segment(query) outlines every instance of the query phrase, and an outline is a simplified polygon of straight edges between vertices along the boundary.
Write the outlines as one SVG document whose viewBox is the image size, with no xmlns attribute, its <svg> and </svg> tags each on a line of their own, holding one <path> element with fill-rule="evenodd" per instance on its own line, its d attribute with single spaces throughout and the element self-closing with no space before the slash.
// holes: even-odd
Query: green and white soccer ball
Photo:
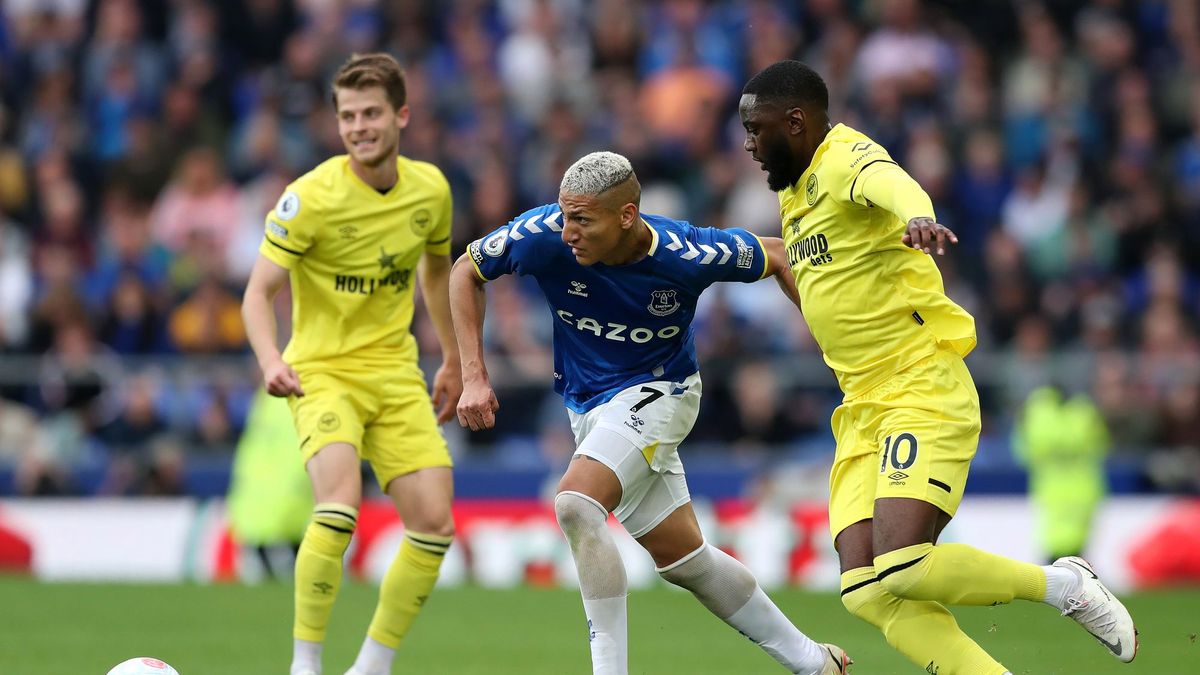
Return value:
<svg viewBox="0 0 1200 675">
<path fill-rule="evenodd" d="M 179 675 L 177 670 L 161 660 L 150 657 L 137 657 L 125 661 L 112 668 L 106 675 Z"/>
</svg>

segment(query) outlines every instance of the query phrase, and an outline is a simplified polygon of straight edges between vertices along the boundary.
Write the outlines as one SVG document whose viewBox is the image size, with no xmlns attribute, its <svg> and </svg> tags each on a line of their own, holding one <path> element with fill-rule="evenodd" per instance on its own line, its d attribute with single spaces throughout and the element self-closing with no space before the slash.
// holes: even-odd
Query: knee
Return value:
<svg viewBox="0 0 1200 675">
<path fill-rule="evenodd" d="M 844 575 L 840 599 L 846 610 L 852 615 L 873 623 L 871 617 L 875 615 L 875 606 L 886 596 L 879 583 L 874 579 L 873 570 L 867 569 L 867 573 L 865 578 L 847 587 Z"/>
<path fill-rule="evenodd" d="M 891 598 L 878 581 L 875 568 L 869 564 L 850 569 L 842 573 L 840 583 L 841 588 L 840 599 L 843 605 L 850 614 L 877 627 L 882 627 L 883 617 L 887 611 L 887 606 Z"/>
<path fill-rule="evenodd" d="M 431 522 L 430 526 L 420 529 L 421 532 L 446 538 L 452 538 L 455 534 L 455 528 L 453 518 L 448 515 L 443 519 L 438 519 Z"/>
<path fill-rule="evenodd" d="M 857 617 L 862 618 L 868 613 L 863 610 L 869 605 L 872 598 L 869 592 L 860 591 L 850 593 L 843 593 L 841 596 L 841 601 L 846 610 L 852 615 Z"/>
<path fill-rule="evenodd" d="M 707 576 L 713 571 L 714 566 L 711 552 L 707 543 L 701 542 L 700 546 L 681 556 L 674 556 L 673 562 L 657 567 L 656 570 L 664 580 L 675 585 L 687 588 L 697 579 Z"/>
<path fill-rule="evenodd" d="M 880 580 L 880 585 L 883 590 L 892 595 L 904 599 L 909 599 L 909 594 L 913 585 L 907 575 L 902 572 L 897 572 Z"/>
<path fill-rule="evenodd" d="M 572 491 L 558 492 L 554 502 L 554 508 L 557 521 L 563 532 L 569 537 L 576 533 L 598 525 L 602 527 L 607 518 L 608 513 L 596 500 L 581 493 Z"/>
<path fill-rule="evenodd" d="M 417 513 L 411 513 L 404 523 L 405 529 L 439 537 L 452 537 L 455 532 L 453 515 L 448 505 L 443 508 L 428 509 Z"/>
<path fill-rule="evenodd" d="M 925 599 L 916 591 L 928 572 L 926 564 L 932 545 L 925 544 L 897 550 L 877 556 L 874 560 L 880 585 L 884 591 L 899 598 L 914 600 Z"/>
<path fill-rule="evenodd" d="M 858 587 L 843 589 L 840 599 L 844 607 L 850 614 L 882 631 L 887 635 L 891 617 L 895 609 L 896 599 L 889 595 L 879 583 L 873 579 Z"/>
<path fill-rule="evenodd" d="M 757 587 L 757 581 L 746 567 L 727 554 L 705 542 L 701 542 L 700 547 L 679 558 L 676 562 L 656 570 L 663 579 L 675 585 L 691 590 L 697 587 L 715 583 L 730 594 L 744 599 L 749 597 Z"/>
</svg>

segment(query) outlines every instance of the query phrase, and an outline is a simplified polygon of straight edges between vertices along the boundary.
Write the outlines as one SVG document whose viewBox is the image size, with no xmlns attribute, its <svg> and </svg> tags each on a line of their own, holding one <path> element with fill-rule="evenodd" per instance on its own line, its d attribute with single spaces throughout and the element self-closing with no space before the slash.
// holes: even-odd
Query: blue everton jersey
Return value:
<svg viewBox="0 0 1200 675">
<path fill-rule="evenodd" d="M 625 266 L 579 265 L 561 237 L 561 210 L 555 203 L 533 209 L 467 247 L 479 277 L 486 281 L 510 273 L 532 276 L 539 285 L 554 316 L 553 327 L 555 390 L 563 395 L 567 407 L 580 414 L 602 404 L 627 387 L 654 380 L 681 381 L 698 370 L 691 327 L 699 294 L 717 281 L 753 282 L 767 275 L 766 253 L 756 236 L 743 229 L 696 228 L 686 222 L 642 213 L 642 218 L 654 234 L 647 257 Z"/>
</svg>

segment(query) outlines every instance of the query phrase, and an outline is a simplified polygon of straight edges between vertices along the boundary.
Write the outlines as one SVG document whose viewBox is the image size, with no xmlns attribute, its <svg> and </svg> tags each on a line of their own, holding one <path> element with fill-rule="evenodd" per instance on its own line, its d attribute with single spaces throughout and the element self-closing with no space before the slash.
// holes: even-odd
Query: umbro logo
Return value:
<svg viewBox="0 0 1200 675">
<path fill-rule="evenodd" d="M 900 471 L 895 471 L 887 477 L 894 481 L 901 481 L 909 477 L 908 474 L 904 473 Z"/>
<path fill-rule="evenodd" d="M 568 294 L 575 295 L 581 297 L 588 297 L 587 284 L 577 281 L 570 281 L 570 287 L 568 290 Z"/>
</svg>

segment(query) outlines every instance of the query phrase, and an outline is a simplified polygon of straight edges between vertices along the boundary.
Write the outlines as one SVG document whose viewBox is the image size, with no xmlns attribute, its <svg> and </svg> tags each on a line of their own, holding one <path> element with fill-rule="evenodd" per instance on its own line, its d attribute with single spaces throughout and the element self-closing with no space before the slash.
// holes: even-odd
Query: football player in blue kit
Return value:
<svg viewBox="0 0 1200 675">
<path fill-rule="evenodd" d="M 564 399 L 578 449 L 558 487 L 554 509 L 576 563 L 587 621 L 594 674 L 627 674 L 626 571 L 606 522 L 610 512 L 652 556 L 663 579 L 691 591 L 706 608 L 758 645 L 792 673 L 835 675 L 845 674 L 849 659 L 841 648 L 816 643 L 796 628 L 764 593 L 747 567 L 705 541 L 693 510 L 678 449 L 698 416 L 701 386 L 691 326 L 700 292 L 717 281 L 754 282 L 772 275 L 797 306 L 798 299 L 781 238 L 760 239 L 745 229 L 699 228 L 682 221 L 640 212 L 640 185 L 627 158 L 609 151 L 583 156 L 563 174 L 558 203 L 534 208 L 469 246 L 450 274 L 451 309 L 462 360 L 464 391 L 456 410 L 461 424 L 474 430 L 492 428 L 499 405 L 484 362 L 482 339 L 486 283 L 508 273 L 529 276 L 537 281 L 553 314 L 555 389 Z"/>
</svg>

